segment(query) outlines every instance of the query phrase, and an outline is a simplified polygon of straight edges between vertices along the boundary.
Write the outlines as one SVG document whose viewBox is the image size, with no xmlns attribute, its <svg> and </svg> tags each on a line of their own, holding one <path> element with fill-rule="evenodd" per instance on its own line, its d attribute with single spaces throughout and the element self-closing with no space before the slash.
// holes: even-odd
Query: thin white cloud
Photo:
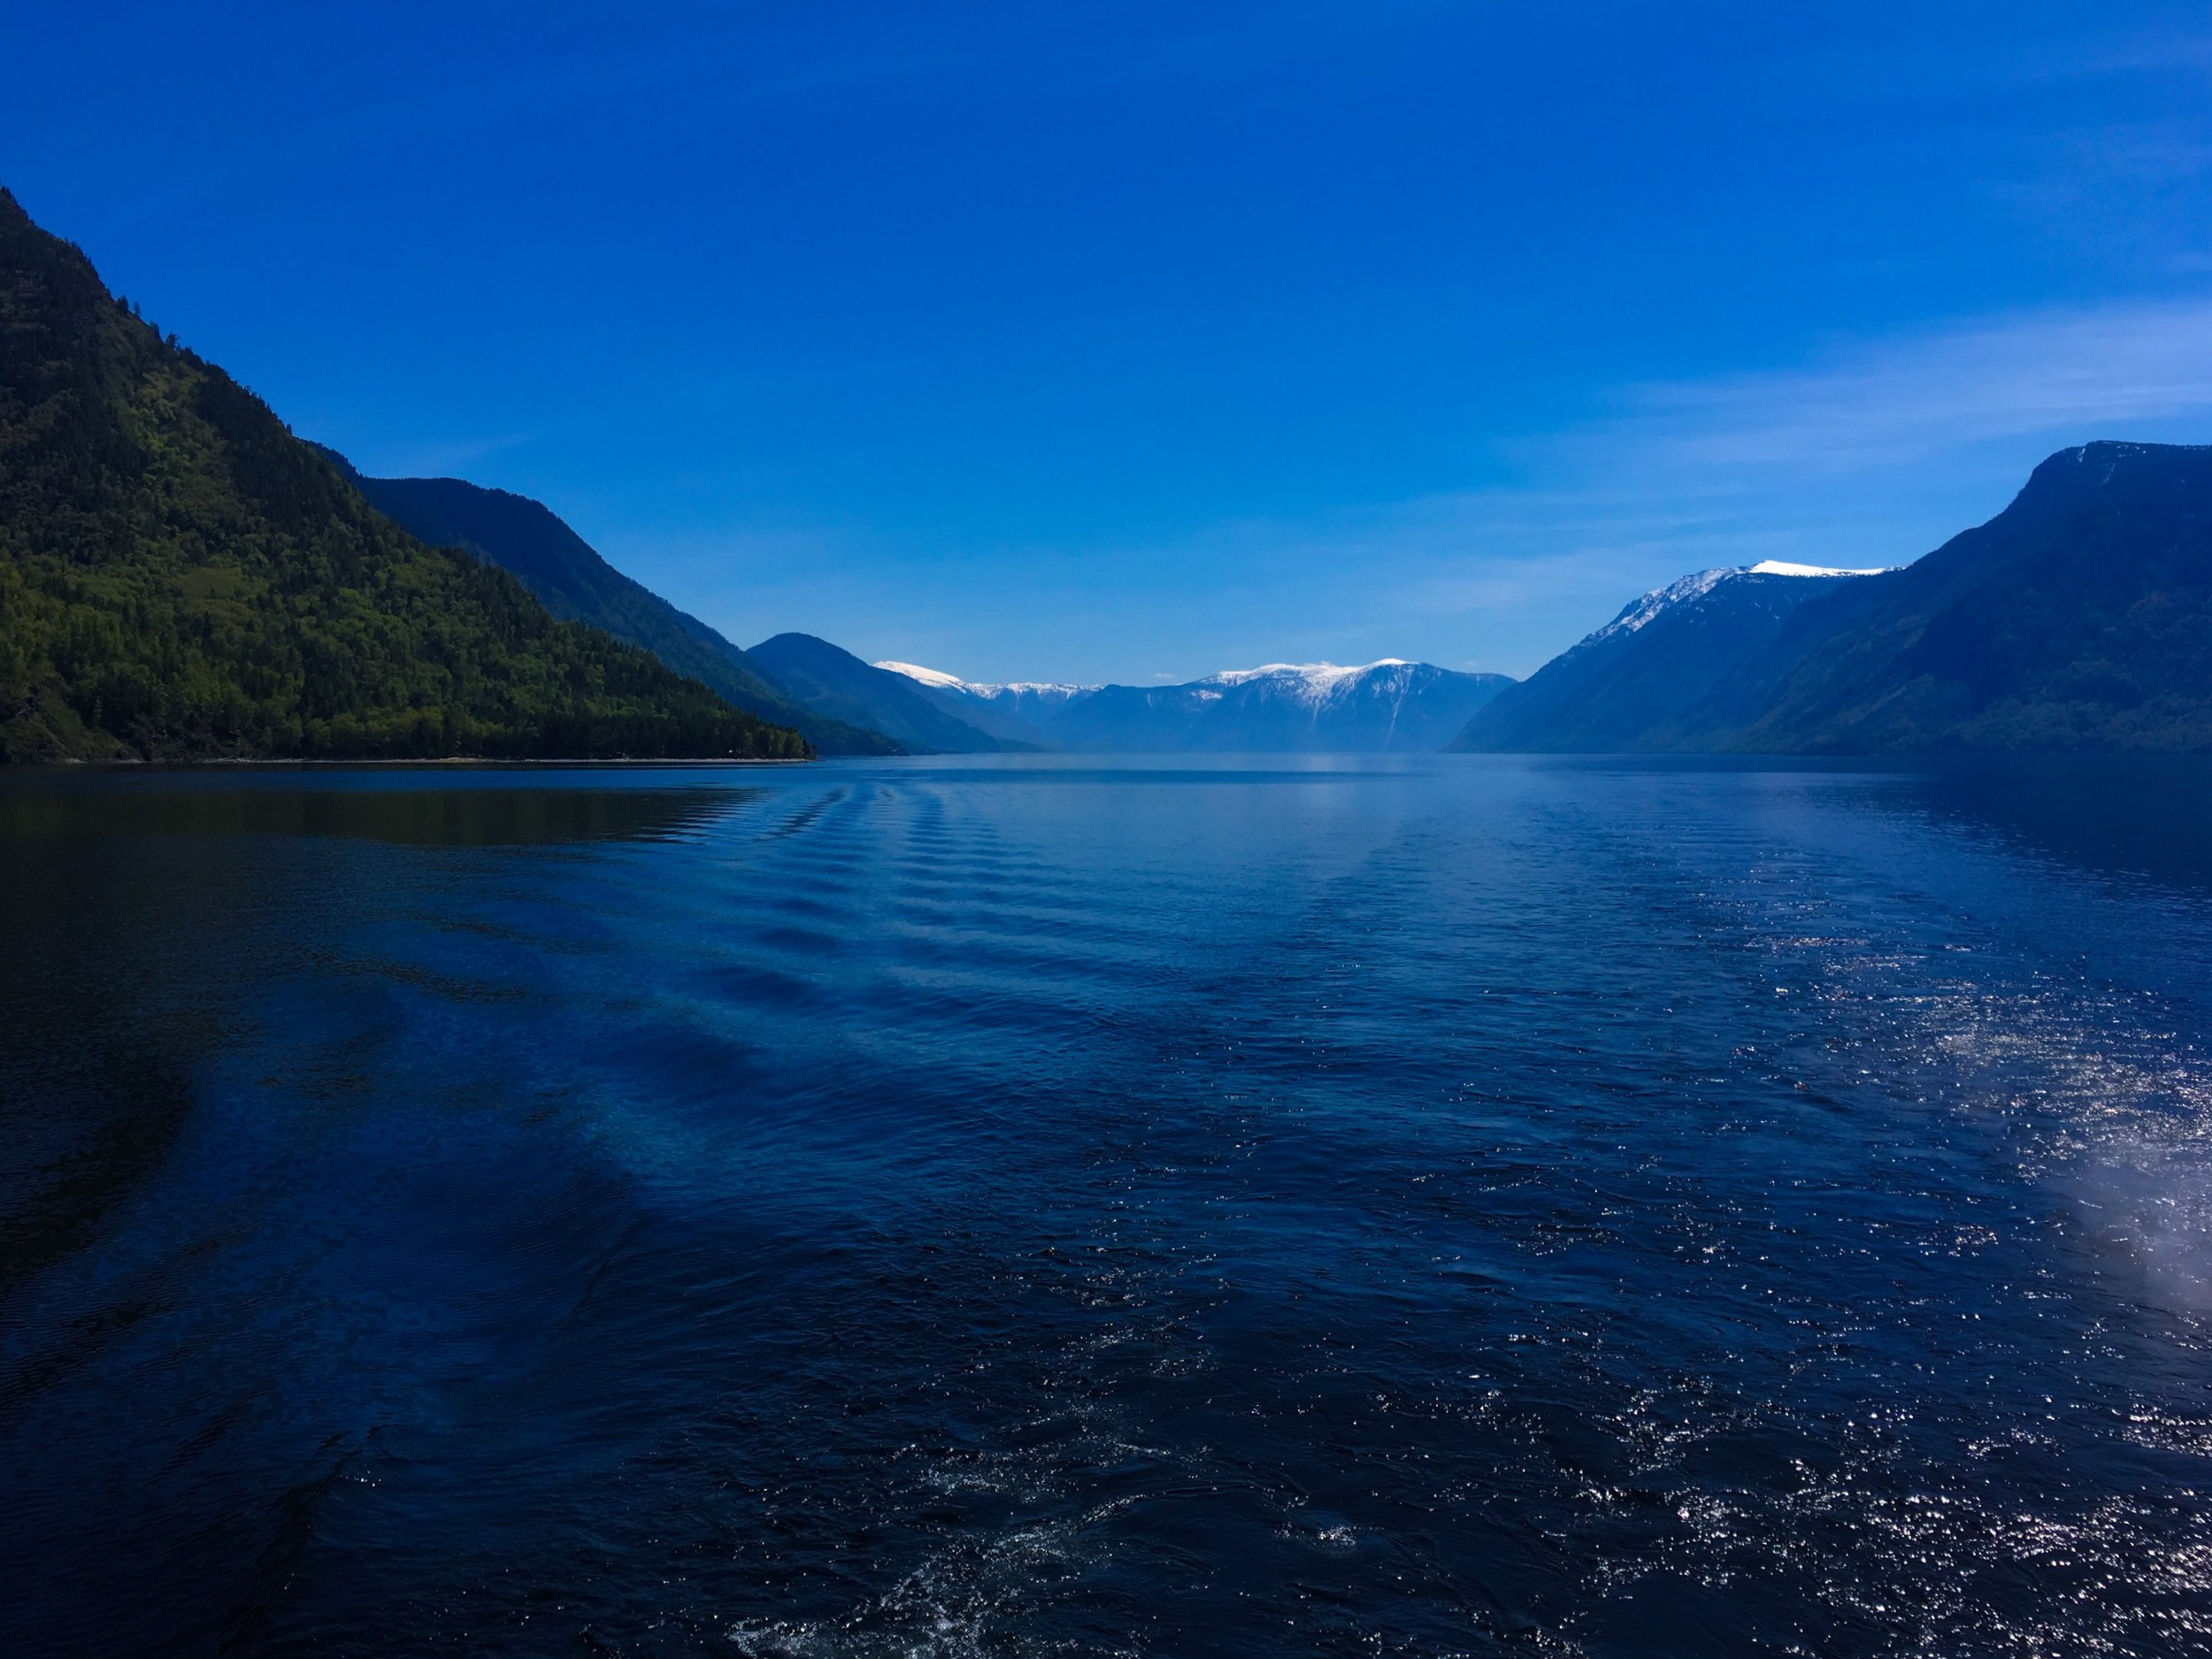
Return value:
<svg viewBox="0 0 2212 1659">
<path fill-rule="evenodd" d="M 1784 467 L 1834 474 L 1920 463 L 1934 454 L 1993 440 L 2050 433 L 2076 442 L 2120 423 L 2169 420 L 2212 410 L 2212 299 L 2188 299 L 2015 316 L 1876 346 L 1812 370 L 1642 388 L 1632 393 L 1630 416 L 1587 440 L 1637 449 L 1648 464 L 1714 470 L 1720 486 L 1738 469 Z"/>
<path fill-rule="evenodd" d="M 1264 548 L 1271 578 L 1295 595 L 1301 647 L 1321 654 L 1358 647 L 1526 672 L 1607 619 L 1635 595 L 1694 570 L 1770 559 L 1860 568 L 1907 562 L 1999 510 L 2047 452 L 2100 437 L 2212 442 L 2212 297 L 2010 315 L 1835 350 L 1809 367 L 1624 388 L 1612 416 L 1517 445 L 1522 484 L 1419 498 L 1315 524 L 1225 526 L 1187 553 L 1216 568 Z M 1256 593 L 1247 618 L 1292 609 Z"/>
<path fill-rule="evenodd" d="M 805 625 L 870 656 L 949 664 L 980 679 L 1148 679 L 1164 662 L 1177 680 L 1263 660 L 1366 661 L 1390 655 L 1524 674 L 1609 618 L 1637 595 L 1694 570 L 1773 560 L 1857 568 L 1907 562 L 2001 509 L 2036 463 L 2055 449 L 2097 438 L 2212 442 L 2212 296 L 2009 315 L 1844 347 L 1798 368 L 1624 388 L 1607 417 L 1525 441 L 1512 449 L 1518 482 L 1342 511 L 1319 518 L 1227 522 L 1172 542 L 1081 549 L 946 549 L 942 557 L 875 570 L 863 584 L 836 554 L 840 536 L 772 561 L 773 578 L 746 560 L 726 596 L 696 580 L 673 585 L 734 632 Z M 984 620 L 949 612 L 945 595 L 988 590 L 1010 598 Z M 1145 662 L 1102 659 L 1100 640 L 1145 640 Z M 666 546 L 647 580 L 678 576 Z M 1006 637 L 1007 608 L 1025 618 L 1020 638 Z"/>
</svg>

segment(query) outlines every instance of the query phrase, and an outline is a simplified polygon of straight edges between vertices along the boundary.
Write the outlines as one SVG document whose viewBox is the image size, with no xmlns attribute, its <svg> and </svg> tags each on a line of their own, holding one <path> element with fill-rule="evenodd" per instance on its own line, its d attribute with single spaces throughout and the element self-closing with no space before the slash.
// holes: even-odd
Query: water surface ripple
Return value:
<svg viewBox="0 0 2212 1659">
<path fill-rule="evenodd" d="M 2191 765 L 1913 771 L 1456 759 L 1271 763 L 887 762 L 765 771 L 245 772 L 0 780 L 0 1624 L 19 1655 L 2167 1655 L 2212 1645 L 2212 1156 L 2204 1043 L 2212 1004 L 2212 774 Z"/>
</svg>

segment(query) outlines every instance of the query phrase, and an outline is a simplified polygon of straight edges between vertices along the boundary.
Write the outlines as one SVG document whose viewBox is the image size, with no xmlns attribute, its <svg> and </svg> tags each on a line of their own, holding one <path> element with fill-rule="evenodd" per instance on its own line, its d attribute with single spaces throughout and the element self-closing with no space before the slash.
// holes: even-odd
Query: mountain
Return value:
<svg viewBox="0 0 2212 1659">
<path fill-rule="evenodd" d="M 81 251 L 37 227 L 11 194 L 0 189 L 0 753 L 13 761 L 112 758 L 510 757 L 804 757 L 801 735 L 741 712 L 634 646 L 553 616 L 515 579 L 461 552 L 430 549 L 376 512 L 339 472 L 222 370 L 164 336 L 108 292 Z"/>
<path fill-rule="evenodd" d="M 2105 442 L 2063 450 L 2044 461 L 2004 511 L 1901 569 L 1841 582 L 1793 607 L 1767 639 L 1735 658 L 1668 722 L 1624 747 L 1796 753 L 2212 749 L 2212 447 Z M 1572 699 L 1552 722 L 1532 719 L 1505 744 L 1481 718 L 1463 736 L 1464 747 L 1573 747 Z"/>
<path fill-rule="evenodd" d="M 785 633 L 750 648 L 748 655 L 791 696 L 820 713 L 885 733 L 914 753 L 981 753 L 1034 749 L 1042 744 L 985 730 L 949 698 L 902 673 L 880 669 L 825 641 L 804 634 Z"/>
<path fill-rule="evenodd" d="M 1062 747 L 1079 750 L 1310 752 L 1353 751 L 1432 752 L 1442 748 L 1472 714 L 1513 682 L 1505 675 L 1456 672 L 1429 664 L 1388 659 L 1360 667 L 1278 664 L 1223 672 L 1183 685 L 1162 687 L 1107 687 L 1068 706 L 1048 729 Z"/>
<path fill-rule="evenodd" d="M 513 574 L 558 618 L 588 624 L 650 652 L 674 672 L 699 680 L 737 708 L 803 733 L 821 754 L 898 754 L 899 746 L 885 736 L 828 718 L 786 696 L 742 652 L 718 633 L 614 568 L 550 509 L 531 498 L 449 478 L 368 478 L 357 472 L 337 451 L 317 446 L 378 511 L 428 546 L 457 547 Z"/>
<path fill-rule="evenodd" d="M 972 685 L 944 673 L 907 664 L 881 664 L 964 703 L 1009 708 L 1056 748 L 1093 752 L 1432 751 L 1441 748 L 1477 710 L 1513 682 L 1504 675 L 1464 673 L 1392 659 L 1361 667 L 1272 664 L 1254 670 L 1230 671 L 1183 685 L 1164 687 Z"/>
<path fill-rule="evenodd" d="M 2005 511 L 1888 578 L 1857 608 L 1813 610 L 1747 669 L 1759 715 L 1727 734 L 1731 748 L 1818 751 L 2212 749 L 2212 447 L 2098 442 L 2061 452 L 2044 462 Z"/>
<path fill-rule="evenodd" d="M 949 704 L 958 716 L 989 733 L 1038 748 L 1055 747 L 1044 727 L 1071 702 L 1090 695 L 1099 687 L 1036 683 L 983 684 L 966 682 L 949 673 L 903 662 L 882 661 L 872 666 L 908 677 Z"/>
<path fill-rule="evenodd" d="M 1724 697 L 1746 662 L 1779 636 L 1787 618 L 1807 603 L 1882 573 L 1769 562 L 1747 567 L 1707 570 L 1647 594 L 1530 678 L 1507 688 L 1472 718 L 1451 744 L 1458 749 L 1605 752 L 1695 746 L 1713 699 Z"/>
</svg>

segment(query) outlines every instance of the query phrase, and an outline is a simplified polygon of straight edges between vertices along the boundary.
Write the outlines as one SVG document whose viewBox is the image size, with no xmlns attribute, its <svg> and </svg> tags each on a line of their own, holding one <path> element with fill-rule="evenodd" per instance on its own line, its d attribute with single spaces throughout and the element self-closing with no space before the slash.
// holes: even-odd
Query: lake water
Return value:
<svg viewBox="0 0 2212 1659">
<path fill-rule="evenodd" d="M 2212 768 L 2193 764 L 1906 771 L 1447 758 L 1217 762 L 910 761 L 765 770 L 249 772 L 0 778 L 0 1624 L 11 1655 L 2154 1655 L 2212 1645 Z"/>
</svg>

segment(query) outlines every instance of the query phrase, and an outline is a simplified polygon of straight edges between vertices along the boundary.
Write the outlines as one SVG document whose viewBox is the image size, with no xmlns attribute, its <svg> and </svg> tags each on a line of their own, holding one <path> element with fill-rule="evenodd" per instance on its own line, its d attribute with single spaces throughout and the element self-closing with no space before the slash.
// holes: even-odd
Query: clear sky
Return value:
<svg viewBox="0 0 2212 1659">
<path fill-rule="evenodd" d="M 1525 673 L 1643 590 L 1692 569 L 1775 557 L 1857 565 L 1901 562 L 1997 510 L 2043 453 L 2101 435 L 2212 442 L 2212 7 L 2124 4 L 1582 4 L 1149 3 L 570 4 L 27 5 L 12 9 L 0 59 L 0 177 L 42 223 L 84 245 L 111 285 L 372 473 L 451 473 L 543 498 L 619 565 L 745 643 L 790 627 L 979 679 L 1171 680 L 1265 660 L 1407 658 Z"/>
</svg>

